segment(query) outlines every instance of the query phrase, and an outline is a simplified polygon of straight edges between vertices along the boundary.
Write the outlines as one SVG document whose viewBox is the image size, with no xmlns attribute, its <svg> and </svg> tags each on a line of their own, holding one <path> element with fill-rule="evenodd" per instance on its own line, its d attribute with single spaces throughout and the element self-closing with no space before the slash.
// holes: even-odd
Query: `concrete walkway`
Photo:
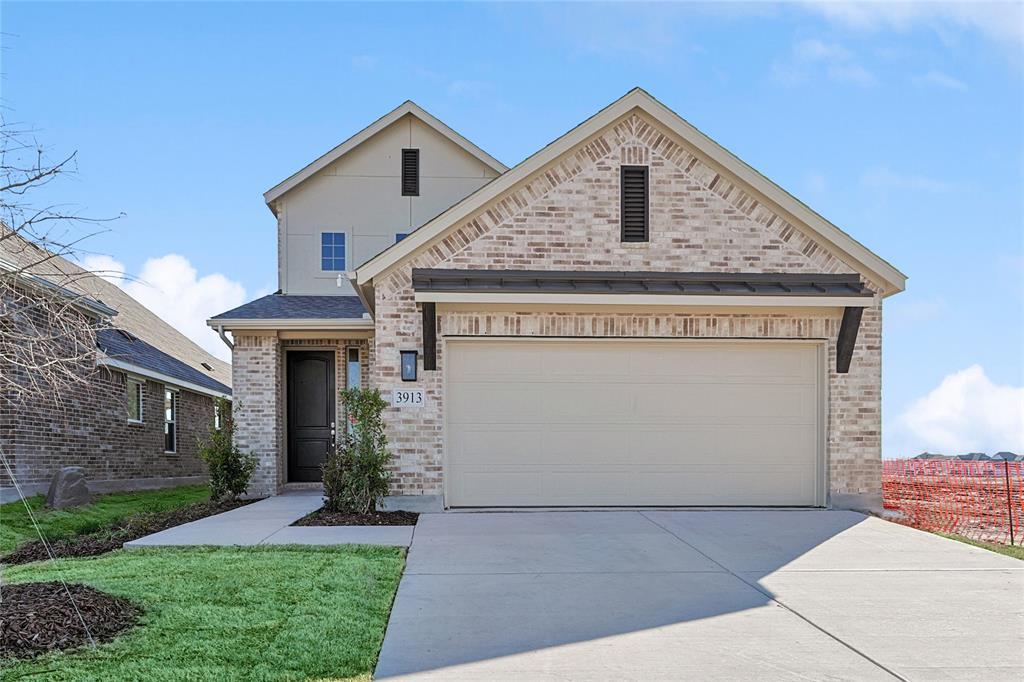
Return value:
<svg viewBox="0 0 1024 682">
<path fill-rule="evenodd" d="M 364 544 L 407 546 L 411 543 L 414 526 L 291 526 L 290 524 L 322 506 L 322 492 L 313 490 L 285 493 L 226 512 L 178 526 L 125 543 L 125 548 L 210 545 L 221 546 L 284 545 L 319 545 Z"/>
<path fill-rule="evenodd" d="M 375 677 L 380 678 L 467 680 L 1024 680 L 1024 562 L 849 511 L 595 511 L 579 512 L 433 514 L 421 516 L 389 622 Z"/>
</svg>

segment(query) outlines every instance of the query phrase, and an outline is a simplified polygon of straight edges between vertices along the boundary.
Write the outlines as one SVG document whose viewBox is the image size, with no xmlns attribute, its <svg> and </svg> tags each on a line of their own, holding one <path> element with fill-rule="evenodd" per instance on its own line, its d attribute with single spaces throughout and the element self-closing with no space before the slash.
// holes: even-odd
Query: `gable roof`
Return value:
<svg viewBox="0 0 1024 682">
<path fill-rule="evenodd" d="M 115 311 L 114 327 L 127 331 L 159 351 L 179 361 L 221 384 L 231 387 L 231 366 L 203 349 L 168 323 L 133 298 L 117 285 L 79 266 L 55 253 L 40 248 L 16 235 L 0 241 L 0 256 L 29 271 L 31 275 L 73 292 Z"/>
<path fill-rule="evenodd" d="M 506 172 L 509 168 L 412 101 L 408 100 L 369 125 L 303 168 L 264 193 L 264 199 L 273 212 L 273 202 L 318 172 L 336 161 L 344 155 L 406 115 L 411 115 L 441 134 L 499 174 Z"/>
<path fill-rule="evenodd" d="M 510 170 L 471 194 L 356 269 L 355 281 L 358 286 L 366 286 L 376 277 L 429 245 L 504 193 L 634 110 L 641 110 L 704 157 L 752 189 L 764 201 L 785 216 L 789 216 L 798 228 L 805 230 L 853 266 L 872 274 L 884 284 L 883 296 L 905 289 L 906 276 L 890 264 L 765 177 L 640 88 L 635 88 L 624 96 L 523 161 Z"/>
</svg>

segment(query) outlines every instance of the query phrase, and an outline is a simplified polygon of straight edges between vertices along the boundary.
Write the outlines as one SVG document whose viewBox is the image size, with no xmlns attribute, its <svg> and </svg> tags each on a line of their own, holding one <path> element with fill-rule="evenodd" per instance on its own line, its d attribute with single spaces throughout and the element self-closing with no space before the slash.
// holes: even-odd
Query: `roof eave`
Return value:
<svg viewBox="0 0 1024 682">
<path fill-rule="evenodd" d="M 108 367 L 129 373 L 194 392 L 210 396 L 231 399 L 232 395 L 230 391 L 225 392 L 174 377 L 155 370 L 104 355 L 97 359 L 97 365 Z"/>
</svg>

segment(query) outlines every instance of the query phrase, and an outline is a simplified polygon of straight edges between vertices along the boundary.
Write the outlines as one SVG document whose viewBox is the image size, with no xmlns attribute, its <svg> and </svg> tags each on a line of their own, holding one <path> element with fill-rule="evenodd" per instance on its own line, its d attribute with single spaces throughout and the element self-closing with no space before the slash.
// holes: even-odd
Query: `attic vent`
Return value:
<svg viewBox="0 0 1024 682">
<path fill-rule="evenodd" d="M 620 208 L 621 220 L 621 242 L 649 242 L 649 205 L 648 166 L 621 166 L 621 204 Z"/>
<path fill-rule="evenodd" d="M 402 177 L 401 182 L 402 196 L 419 196 L 419 149 L 402 149 Z"/>
<path fill-rule="evenodd" d="M 138 338 L 126 330 L 121 329 L 115 330 L 122 336 L 129 341 L 134 341 Z"/>
<path fill-rule="evenodd" d="M 213 370 L 212 366 L 205 362 L 202 362 L 201 365 L 208 371 L 213 371 Z"/>
</svg>

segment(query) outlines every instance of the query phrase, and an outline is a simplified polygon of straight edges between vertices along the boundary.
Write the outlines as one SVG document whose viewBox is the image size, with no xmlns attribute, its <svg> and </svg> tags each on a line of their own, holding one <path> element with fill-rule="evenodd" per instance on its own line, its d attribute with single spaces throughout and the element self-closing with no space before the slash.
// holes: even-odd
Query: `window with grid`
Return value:
<svg viewBox="0 0 1024 682">
<path fill-rule="evenodd" d="M 323 232 L 321 235 L 321 270 L 326 271 L 346 271 L 346 237 L 345 233 L 337 232 Z"/>
<path fill-rule="evenodd" d="M 164 396 L 165 426 L 165 452 L 170 453 L 176 453 L 177 437 L 177 392 L 169 389 L 165 389 Z"/>
<path fill-rule="evenodd" d="M 126 397 L 129 422 L 141 423 L 144 418 L 144 408 L 143 404 L 144 388 L 144 383 L 138 379 L 128 378 L 126 385 Z"/>
</svg>

